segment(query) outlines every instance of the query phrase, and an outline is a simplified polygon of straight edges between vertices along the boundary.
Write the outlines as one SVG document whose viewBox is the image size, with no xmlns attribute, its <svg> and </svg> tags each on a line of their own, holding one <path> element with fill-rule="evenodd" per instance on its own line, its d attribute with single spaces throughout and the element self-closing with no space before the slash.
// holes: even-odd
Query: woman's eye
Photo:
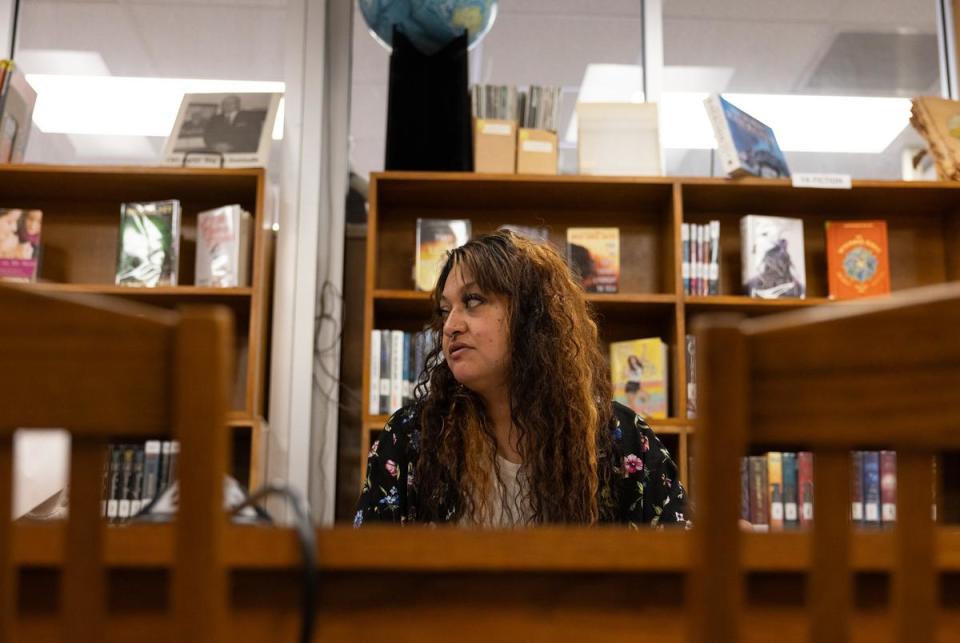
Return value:
<svg viewBox="0 0 960 643">
<path fill-rule="evenodd" d="M 472 308 L 484 302 L 483 298 L 478 295 L 468 295 L 464 300 L 466 308 Z"/>
<path fill-rule="evenodd" d="M 444 318 L 448 316 L 449 312 L 449 310 L 444 308 L 437 309 L 437 313 L 440 317 Z"/>
</svg>

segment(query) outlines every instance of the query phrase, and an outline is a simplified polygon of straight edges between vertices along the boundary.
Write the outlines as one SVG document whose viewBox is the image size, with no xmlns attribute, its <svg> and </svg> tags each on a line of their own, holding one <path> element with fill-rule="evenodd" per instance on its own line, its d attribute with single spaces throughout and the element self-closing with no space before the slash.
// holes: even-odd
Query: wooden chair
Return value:
<svg viewBox="0 0 960 643">
<path fill-rule="evenodd" d="M 697 329 L 701 421 L 698 427 L 697 491 L 694 542 L 695 569 L 691 585 L 691 639 L 703 643 L 741 640 L 742 570 L 740 552 L 738 459 L 750 444 L 789 449 L 802 445 L 814 451 L 815 515 L 807 593 L 810 641 L 849 641 L 852 586 L 850 568 L 850 449 L 888 448 L 897 450 L 897 516 L 891 598 L 894 639 L 919 643 L 933 641 L 938 608 L 935 531 L 931 516 L 932 456 L 940 450 L 960 448 L 960 284 L 953 283 L 905 292 L 881 300 L 810 309 L 755 320 L 726 315 L 704 318 Z"/>
<path fill-rule="evenodd" d="M 107 579 L 103 563 L 104 522 L 99 514 L 105 447 L 109 440 L 172 436 L 181 442 L 179 512 L 175 529 L 175 564 L 169 585 L 173 619 L 171 633 L 174 641 L 218 641 L 226 612 L 227 580 L 220 544 L 227 520 L 222 509 L 222 488 L 228 453 L 226 421 L 228 377 L 232 367 L 232 318 L 224 309 L 197 306 L 174 313 L 98 296 L 39 294 L 36 287 L 0 286 L 0 513 L 0 642 L 15 641 L 17 586 L 11 553 L 12 437 L 17 427 L 64 427 L 71 432 L 69 499 L 60 600 L 63 641 L 92 642 L 105 640 L 106 592 Z"/>
</svg>

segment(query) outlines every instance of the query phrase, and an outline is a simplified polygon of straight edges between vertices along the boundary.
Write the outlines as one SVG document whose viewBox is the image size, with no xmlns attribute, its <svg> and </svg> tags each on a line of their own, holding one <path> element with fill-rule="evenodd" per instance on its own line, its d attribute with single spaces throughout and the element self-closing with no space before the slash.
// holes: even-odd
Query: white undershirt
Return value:
<svg viewBox="0 0 960 643">
<path fill-rule="evenodd" d="M 500 479 L 503 485 L 493 484 L 488 495 L 487 502 L 492 511 L 492 516 L 489 522 L 476 523 L 465 516 L 459 523 L 464 526 L 491 528 L 508 528 L 528 525 L 532 517 L 532 510 L 528 502 L 523 501 L 523 484 L 520 476 L 521 464 L 510 462 L 498 454 L 496 455 Z"/>
</svg>

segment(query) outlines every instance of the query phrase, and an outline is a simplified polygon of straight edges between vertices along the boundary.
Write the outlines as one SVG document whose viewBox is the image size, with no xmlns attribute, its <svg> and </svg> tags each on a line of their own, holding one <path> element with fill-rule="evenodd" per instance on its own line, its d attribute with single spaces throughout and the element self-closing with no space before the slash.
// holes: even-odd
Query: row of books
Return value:
<svg viewBox="0 0 960 643">
<path fill-rule="evenodd" d="M 556 132 L 558 128 L 561 87 L 531 85 L 526 92 L 509 85 L 472 85 L 471 90 L 472 115 L 476 118 L 514 121 L 519 127 L 544 130 Z"/>
<path fill-rule="evenodd" d="M 136 515 L 146 507 L 176 480 L 180 446 L 177 440 L 148 440 L 141 443 L 119 443 L 110 445 L 104 469 L 101 514 L 112 522 L 124 522 Z"/>
<path fill-rule="evenodd" d="M 938 178 L 942 180 L 960 180 L 960 142 L 957 138 L 956 116 L 960 109 L 960 101 L 928 96 L 912 99 L 910 122 L 919 134 L 923 137 L 934 160 Z"/>
<path fill-rule="evenodd" d="M 32 116 L 37 97 L 36 91 L 31 87 L 23 73 L 12 60 L 4 59 L 0 61 L 0 163 L 18 163 L 23 162 L 32 126 Z"/>
<path fill-rule="evenodd" d="M 804 298 L 806 294 L 806 270 L 803 219 L 750 214 L 740 219 L 741 263 L 741 281 L 744 294 L 759 298 Z M 890 293 L 890 267 L 886 222 L 882 220 L 827 221 L 825 227 L 829 296 L 833 299 L 845 299 Z M 621 262 L 621 239 L 618 227 L 569 227 L 566 231 L 566 255 L 571 268 L 581 279 L 585 291 L 593 293 L 618 293 L 620 284 Z M 720 288 L 720 222 L 715 220 L 705 224 L 681 223 L 683 293 L 690 295 L 718 295 Z M 467 242 L 472 231 L 468 219 L 417 219 L 414 284 L 418 290 L 431 290 L 449 251 Z M 531 238 L 547 243 L 548 234 L 545 228 L 527 228 L 541 231 Z"/>
<path fill-rule="evenodd" d="M 414 333 L 397 330 L 374 329 L 371 333 L 369 411 L 371 415 L 390 414 L 413 401 L 414 392 L 419 376 L 424 370 L 427 356 L 436 347 L 432 333 L 426 330 Z"/>
<path fill-rule="evenodd" d="M 781 531 L 809 526 L 814 518 L 814 500 L 813 455 L 809 451 L 794 452 L 774 452 L 742 458 L 740 464 L 741 492 L 741 518 L 751 524 L 756 531 Z M 856 526 L 877 527 L 896 522 L 896 455 L 894 451 L 852 451 L 851 456 L 851 520 Z"/>
<path fill-rule="evenodd" d="M 720 222 L 715 219 L 706 224 L 681 223 L 682 265 L 682 278 L 685 295 L 719 295 L 719 244 Z"/>
<path fill-rule="evenodd" d="M 181 206 L 178 200 L 127 203 L 121 204 L 115 284 L 148 287 L 177 285 L 181 230 Z M 232 287 L 248 285 L 252 226 L 250 214 L 238 205 L 228 205 L 199 213 L 197 217 L 197 238 L 195 264 L 195 284 L 199 286 Z M 41 240 L 43 213 L 40 209 L 0 208 L 0 280 L 27 282 L 36 281 L 40 270 L 42 249 Z"/>
</svg>

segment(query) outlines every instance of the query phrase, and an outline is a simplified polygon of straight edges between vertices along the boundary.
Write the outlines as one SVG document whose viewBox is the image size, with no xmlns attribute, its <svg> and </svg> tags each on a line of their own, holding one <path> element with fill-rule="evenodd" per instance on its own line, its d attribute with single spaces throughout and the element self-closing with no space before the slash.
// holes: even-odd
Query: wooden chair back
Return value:
<svg viewBox="0 0 960 643">
<path fill-rule="evenodd" d="M 700 379 L 696 469 L 697 477 L 691 609 L 691 640 L 713 643 L 742 640 L 743 572 L 740 557 L 740 489 L 739 458 L 750 444 L 789 451 L 803 445 L 814 452 L 814 519 L 807 596 L 810 641 L 849 641 L 852 585 L 850 569 L 850 449 L 895 449 L 897 453 L 897 496 L 896 549 L 890 600 L 895 641 L 921 643 L 933 641 L 938 602 L 934 528 L 931 512 L 933 480 L 932 458 L 939 451 L 960 447 L 960 282 L 903 292 L 881 300 L 808 309 L 764 318 L 747 319 L 729 314 L 700 319 L 696 331 Z"/>
<path fill-rule="evenodd" d="M 171 437 L 180 441 L 179 510 L 175 530 L 175 563 L 171 579 L 172 639 L 178 641 L 218 641 L 226 612 L 226 572 L 222 561 L 221 540 L 227 519 L 222 509 L 223 481 L 229 449 L 226 428 L 228 376 L 232 368 L 232 318 L 224 308 L 192 307 L 173 312 L 98 296 L 45 294 L 30 286 L 0 285 L 0 520 L 0 642 L 15 641 L 17 576 L 12 557 L 12 510 L 13 434 L 19 427 L 63 427 L 70 432 L 69 514 L 65 536 L 60 601 L 63 641 L 98 643 L 105 639 L 107 584 L 103 551 L 105 525 L 100 508 L 105 449 L 110 440 Z"/>
</svg>

